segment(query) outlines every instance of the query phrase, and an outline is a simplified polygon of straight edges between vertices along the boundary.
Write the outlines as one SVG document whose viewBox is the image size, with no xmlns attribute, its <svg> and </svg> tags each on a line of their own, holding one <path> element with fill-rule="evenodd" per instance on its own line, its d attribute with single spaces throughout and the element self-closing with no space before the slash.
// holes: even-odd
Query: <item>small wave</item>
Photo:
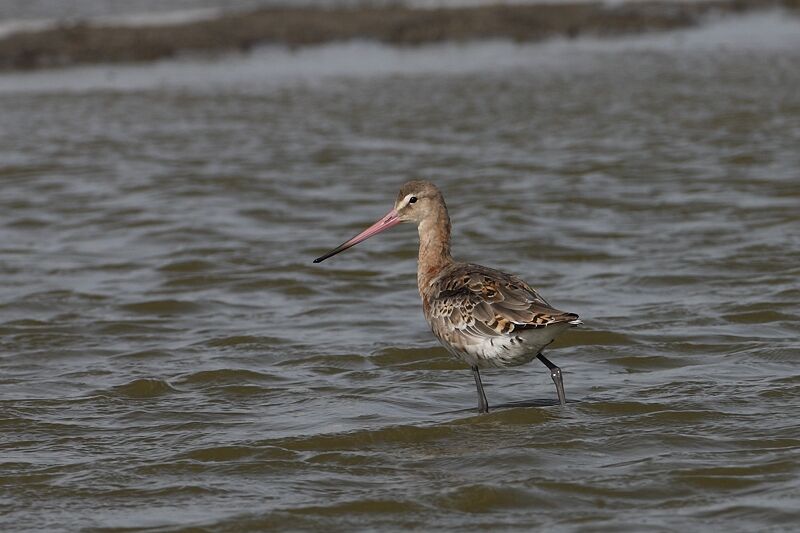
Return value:
<svg viewBox="0 0 800 533">
<path fill-rule="evenodd" d="M 176 460 L 188 460 L 211 463 L 226 462 L 237 462 L 246 460 L 255 461 L 273 461 L 292 460 L 297 459 L 297 453 L 279 447 L 271 446 L 224 445 L 219 446 L 213 446 L 195 449 L 175 456 Z"/>
<path fill-rule="evenodd" d="M 297 507 L 287 511 L 292 514 L 311 515 L 334 516 L 348 516 L 354 514 L 375 514 L 418 513 L 424 510 L 424 507 L 417 503 L 401 500 L 379 499 L 366 498 L 357 500 L 342 502 L 330 505 L 322 506 L 313 506 Z"/>
<path fill-rule="evenodd" d="M 446 426 L 432 426 L 428 427 L 408 426 L 394 426 L 373 430 L 364 430 L 339 434 L 317 435 L 304 438 L 287 439 L 279 442 L 280 446 L 287 449 L 297 451 L 326 451 L 349 450 L 361 450 L 367 447 L 388 444 L 415 444 L 440 440 L 454 435 L 454 429 Z"/>
<path fill-rule="evenodd" d="M 200 272 L 214 269 L 216 265 L 210 262 L 202 260 L 183 260 L 181 261 L 176 261 L 168 263 L 159 267 L 159 271 L 168 272 L 184 273 L 187 272 Z"/>
<path fill-rule="evenodd" d="M 165 334 L 173 330 L 166 327 L 149 324 L 144 324 L 134 321 L 110 321 L 98 323 L 94 325 L 94 331 L 99 334 L 116 336 L 131 335 Z"/>
<path fill-rule="evenodd" d="M 401 348 L 393 347 L 383 349 L 372 355 L 370 359 L 376 365 L 382 367 L 400 367 L 405 370 L 455 370 L 464 369 L 465 365 L 456 360 L 451 356 L 440 346 L 422 348 Z"/>
<path fill-rule="evenodd" d="M 188 384 L 234 384 L 239 385 L 245 383 L 257 383 L 279 381 L 279 377 L 250 370 L 242 369 L 233 369 L 221 368 L 223 369 L 207 370 L 201 371 L 190 374 L 177 379 L 177 383 Z"/>
<path fill-rule="evenodd" d="M 198 312 L 203 308 L 198 304 L 191 302 L 175 300 L 151 300 L 141 302 L 126 304 L 119 307 L 125 311 L 142 314 L 157 315 L 172 315 L 189 314 Z"/>
<path fill-rule="evenodd" d="M 435 502 L 439 507 L 469 513 L 486 513 L 499 510 L 513 508 L 536 507 L 547 506 L 551 503 L 531 491 L 520 488 L 503 487 L 486 484 L 477 484 L 459 487 L 442 496 L 436 498 Z"/>
<path fill-rule="evenodd" d="M 177 391 L 170 384 L 163 380 L 155 378 L 141 378 L 113 388 L 114 394 L 125 397 L 140 399 L 154 398 Z"/>
<path fill-rule="evenodd" d="M 760 310 L 754 311 L 728 314 L 723 316 L 727 321 L 739 324 L 758 324 L 776 322 L 783 322 L 783 321 L 795 323 L 798 317 L 792 315 L 770 310 Z"/>
<path fill-rule="evenodd" d="M 623 333 L 607 330 L 595 330 L 581 327 L 570 330 L 569 334 L 561 337 L 554 343 L 553 347 L 586 346 L 632 345 L 637 343 L 631 337 Z"/>
<path fill-rule="evenodd" d="M 218 348 L 227 348 L 250 347 L 254 348 L 263 347 L 273 347 L 279 344 L 286 344 L 290 341 L 276 337 L 241 335 L 234 335 L 236 336 L 222 337 L 212 339 L 203 343 L 207 346 Z"/>
<path fill-rule="evenodd" d="M 611 416 L 644 415 L 668 410 L 669 406 L 667 404 L 651 402 L 638 402 L 630 401 L 624 402 L 597 401 L 586 404 L 585 409 L 602 415 Z"/>
<path fill-rule="evenodd" d="M 730 490 L 754 487 L 758 485 L 769 484 L 785 478 L 788 472 L 794 471 L 797 467 L 794 461 L 779 460 L 770 462 L 757 462 L 750 464 L 727 466 L 698 467 L 681 469 L 673 473 L 673 477 L 678 481 L 706 490 Z"/>
<path fill-rule="evenodd" d="M 624 356 L 608 359 L 607 361 L 612 364 L 621 366 L 630 371 L 642 371 L 677 368 L 687 366 L 687 362 L 681 358 L 662 356 Z"/>
</svg>

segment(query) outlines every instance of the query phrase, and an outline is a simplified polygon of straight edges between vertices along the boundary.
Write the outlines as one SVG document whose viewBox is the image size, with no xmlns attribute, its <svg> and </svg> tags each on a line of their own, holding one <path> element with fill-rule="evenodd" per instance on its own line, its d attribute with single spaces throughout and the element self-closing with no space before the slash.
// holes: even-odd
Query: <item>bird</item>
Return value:
<svg viewBox="0 0 800 533">
<path fill-rule="evenodd" d="M 542 350 L 566 330 L 582 324 L 577 314 L 558 310 L 552 306 L 533 288 L 517 276 L 476 264 L 455 261 L 451 255 L 451 224 L 443 194 L 437 186 L 427 180 L 411 180 L 402 185 L 392 208 L 385 216 L 357 235 L 312 262 L 319 263 L 375 235 L 401 223 L 416 223 L 419 239 L 417 282 L 424 315 L 435 336 L 452 356 L 470 366 L 478 391 L 478 413 L 489 413 L 489 406 L 481 379 L 480 369 L 518 366 L 538 359 L 548 368 L 556 389 L 559 404 L 566 405 L 566 397 L 561 369 L 542 354 Z"/>
</svg>

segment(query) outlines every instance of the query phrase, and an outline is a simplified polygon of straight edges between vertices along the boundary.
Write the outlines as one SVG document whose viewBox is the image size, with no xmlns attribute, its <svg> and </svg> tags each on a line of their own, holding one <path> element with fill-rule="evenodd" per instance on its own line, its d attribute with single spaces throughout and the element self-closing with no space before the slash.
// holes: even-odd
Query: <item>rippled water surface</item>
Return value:
<svg viewBox="0 0 800 533">
<path fill-rule="evenodd" d="M 517 46 L 495 43 L 396 50 L 370 45 L 340 45 L 291 53 L 267 48 L 242 59 L 0 75 L 0 523 L 4 530 L 246 529 L 529 529 L 539 525 L 555 531 L 792 530 L 800 520 L 798 317 L 800 313 L 800 24 L 776 13 L 658 37 Z M 318 266 L 310 261 L 386 212 L 403 180 L 421 175 L 441 185 L 451 210 L 455 256 L 521 274 L 559 308 L 579 313 L 587 325 L 564 335 L 547 355 L 564 369 L 569 405 L 559 408 L 547 370 L 539 364 L 483 373 L 492 412 L 479 417 L 471 373 L 438 346 L 422 317 L 415 279 L 416 231 L 403 225 Z"/>
</svg>

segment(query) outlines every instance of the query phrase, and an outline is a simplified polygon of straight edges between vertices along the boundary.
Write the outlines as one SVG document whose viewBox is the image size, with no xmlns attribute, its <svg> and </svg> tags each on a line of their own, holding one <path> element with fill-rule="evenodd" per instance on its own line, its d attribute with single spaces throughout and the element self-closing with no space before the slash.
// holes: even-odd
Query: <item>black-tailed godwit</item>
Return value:
<svg viewBox="0 0 800 533">
<path fill-rule="evenodd" d="M 471 366 L 478 392 L 478 412 L 488 412 L 488 404 L 479 373 L 479 368 L 518 366 L 537 358 L 548 367 L 555 385 L 559 401 L 563 406 L 566 402 L 561 369 L 542 355 L 541 351 L 565 330 L 581 324 L 577 314 L 557 310 L 519 277 L 479 265 L 453 261 L 450 251 L 450 220 L 443 196 L 438 188 L 430 182 L 417 180 L 408 182 L 401 187 L 394 206 L 384 217 L 365 230 L 328 253 L 314 260 L 318 263 L 401 222 L 417 223 L 419 236 L 418 283 L 424 314 L 433 332 L 450 354 Z"/>
</svg>

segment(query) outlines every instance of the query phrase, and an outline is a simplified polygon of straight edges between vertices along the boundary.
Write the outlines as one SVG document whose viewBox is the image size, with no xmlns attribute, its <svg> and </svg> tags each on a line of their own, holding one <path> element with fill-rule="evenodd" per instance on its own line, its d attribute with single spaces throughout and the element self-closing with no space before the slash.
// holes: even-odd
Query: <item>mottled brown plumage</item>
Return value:
<svg viewBox="0 0 800 533">
<path fill-rule="evenodd" d="M 405 183 L 401 188 L 393 209 L 373 226 L 315 261 L 319 262 L 399 222 L 413 222 L 417 224 L 419 236 L 418 283 L 424 314 L 433 332 L 449 352 L 472 367 L 479 393 L 479 411 L 489 411 L 480 379 L 478 368 L 516 366 L 538 358 L 550 369 L 561 404 L 565 403 L 561 371 L 541 354 L 541 350 L 565 330 L 581 323 L 576 314 L 558 311 L 520 278 L 497 270 L 474 264 L 455 262 L 450 255 L 450 222 L 444 198 L 438 188 L 429 181 L 416 180 Z"/>
<path fill-rule="evenodd" d="M 575 325 L 578 318 L 576 314 L 563 312 L 553 308 L 533 289 L 518 277 L 479 265 L 454 262 L 440 270 L 425 286 L 420 287 L 425 315 L 435 335 L 444 343 L 451 346 L 451 353 L 473 366 L 483 367 L 519 365 L 530 361 L 565 328 L 558 327 Z"/>
</svg>

